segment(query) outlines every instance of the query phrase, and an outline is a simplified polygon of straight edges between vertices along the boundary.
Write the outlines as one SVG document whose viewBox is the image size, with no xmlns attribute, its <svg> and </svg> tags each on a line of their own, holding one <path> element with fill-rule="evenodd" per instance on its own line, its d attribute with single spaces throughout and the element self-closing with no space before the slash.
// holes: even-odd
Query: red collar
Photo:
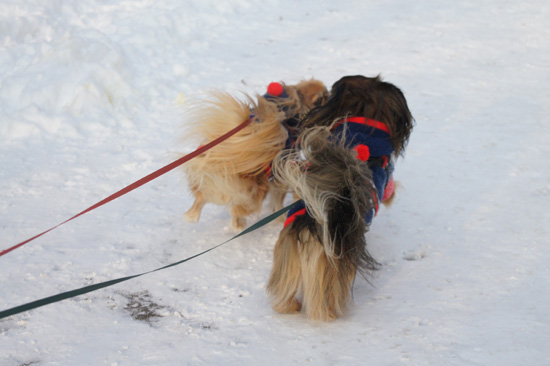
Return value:
<svg viewBox="0 0 550 366">
<path fill-rule="evenodd" d="M 334 126 L 333 129 L 337 128 L 339 126 L 344 123 L 350 123 L 348 122 L 366 125 L 380 130 L 385 132 L 391 135 L 390 129 L 389 129 L 387 125 L 379 121 L 372 119 L 368 119 L 364 117 L 350 117 L 339 120 Z"/>
</svg>

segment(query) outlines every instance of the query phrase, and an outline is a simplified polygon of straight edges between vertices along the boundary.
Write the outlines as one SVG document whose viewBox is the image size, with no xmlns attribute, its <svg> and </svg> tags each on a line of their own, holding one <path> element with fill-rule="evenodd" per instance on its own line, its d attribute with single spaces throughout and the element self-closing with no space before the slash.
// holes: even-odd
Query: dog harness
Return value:
<svg viewBox="0 0 550 366">
<path fill-rule="evenodd" d="M 373 196 L 374 206 L 373 210 L 366 215 L 365 220 L 368 226 L 379 209 L 379 203 L 384 201 L 393 195 L 395 188 L 393 177 L 394 164 L 391 155 L 395 150 L 391 141 L 391 133 L 388 127 L 383 123 L 379 121 L 362 117 L 348 117 L 336 123 L 332 130 L 335 135 L 345 140 L 347 147 L 356 151 L 358 159 L 366 163 L 372 172 L 373 187 L 375 192 Z M 302 201 L 290 210 L 284 225 L 285 227 L 290 224 L 298 217 L 307 213 L 307 209 L 304 202 Z"/>
</svg>

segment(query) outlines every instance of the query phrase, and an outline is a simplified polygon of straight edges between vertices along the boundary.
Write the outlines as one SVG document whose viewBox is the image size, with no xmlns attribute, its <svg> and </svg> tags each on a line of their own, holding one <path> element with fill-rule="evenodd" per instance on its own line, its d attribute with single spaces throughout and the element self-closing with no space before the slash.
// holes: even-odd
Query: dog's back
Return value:
<svg viewBox="0 0 550 366">
<path fill-rule="evenodd" d="M 254 175 L 262 172 L 271 162 L 284 145 L 288 135 L 280 122 L 283 118 L 281 113 L 274 104 L 259 97 L 256 103 L 252 98 L 242 101 L 227 93 L 217 91 L 211 93 L 208 97 L 193 105 L 187 112 L 189 129 L 187 136 L 200 139 L 200 143 L 210 142 L 252 117 L 254 121 L 247 127 L 230 138 L 184 166 L 189 176 L 201 172 L 211 172 L 219 174 L 250 174 Z"/>
</svg>

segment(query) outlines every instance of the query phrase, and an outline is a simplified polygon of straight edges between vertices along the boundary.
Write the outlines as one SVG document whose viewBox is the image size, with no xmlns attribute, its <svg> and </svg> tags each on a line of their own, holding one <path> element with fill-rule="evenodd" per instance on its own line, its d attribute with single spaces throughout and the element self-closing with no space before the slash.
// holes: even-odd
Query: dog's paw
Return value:
<svg viewBox="0 0 550 366">
<path fill-rule="evenodd" d="M 338 315 L 334 309 L 330 307 L 325 307 L 327 308 L 315 309 L 316 310 L 308 309 L 306 307 L 306 312 L 309 319 L 314 321 L 329 322 L 336 321 L 334 320 L 338 319 Z"/>
<path fill-rule="evenodd" d="M 300 312 L 302 308 L 302 304 L 297 300 L 293 299 L 286 302 L 273 305 L 273 310 L 281 314 L 294 314 Z"/>
<path fill-rule="evenodd" d="M 183 216 L 186 221 L 190 223 L 195 223 L 199 221 L 200 216 L 200 212 L 199 212 L 192 210 L 188 210 Z"/>
<path fill-rule="evenodd" d="M 231 222 L 231 227 L 234 231 L 239 232 L 245 229 L 246 227 L 246 221 L 245 219 L 241 217 L 237 217 L 233 216 Z"/>
</svg>

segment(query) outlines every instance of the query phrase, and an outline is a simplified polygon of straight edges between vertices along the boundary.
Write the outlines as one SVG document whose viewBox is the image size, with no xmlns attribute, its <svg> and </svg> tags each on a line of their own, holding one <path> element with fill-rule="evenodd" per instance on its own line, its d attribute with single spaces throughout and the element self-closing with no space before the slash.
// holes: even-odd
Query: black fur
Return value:
<svg viewBox="0 0 550 366">
<path fill-rule="evenodd" d="M 360 116 L 381 121 L 387 125 L 391 132 L 396 155 L 402 155 L 406 146 L 414 123 L 405 98 L 401 90 L 394 85 L 383 81 L 380 76 L 372 77 L 367 77 L 361 75 L 345 76 L 332 85 L 330 97 L 323 106 L 312 109 L 301 123 L 303 130 L 313 126 L 329 126 L 336 120 L 350 116 Z"/>
</svg>

